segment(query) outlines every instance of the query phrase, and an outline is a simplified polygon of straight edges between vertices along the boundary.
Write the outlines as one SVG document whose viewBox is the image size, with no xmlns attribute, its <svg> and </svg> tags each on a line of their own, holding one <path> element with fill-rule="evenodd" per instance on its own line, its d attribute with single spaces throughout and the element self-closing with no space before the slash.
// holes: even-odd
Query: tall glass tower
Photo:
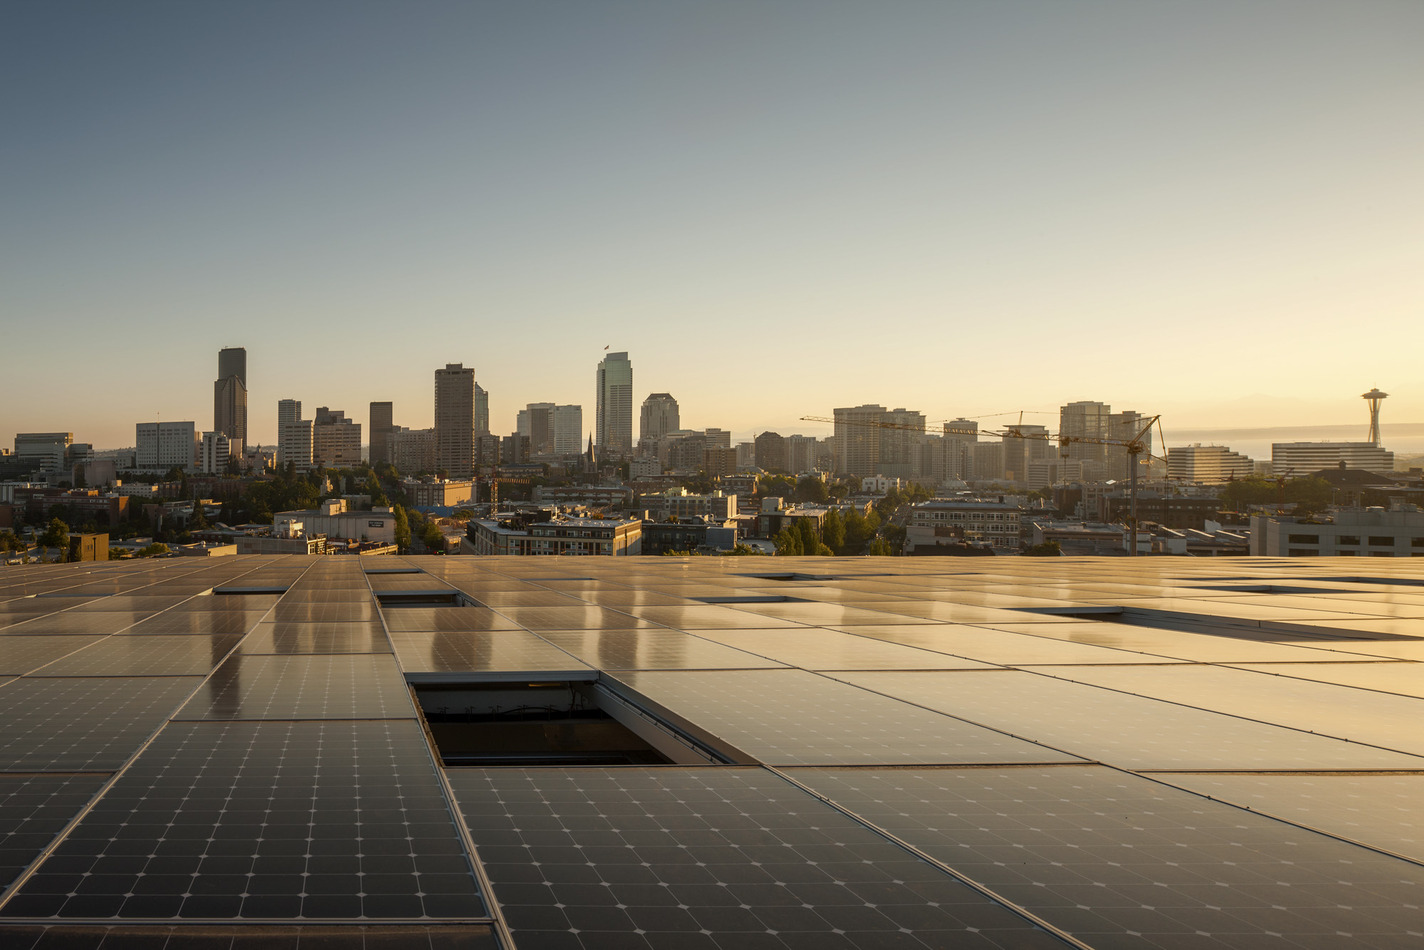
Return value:
<svg viewBox="0 0 1424 950">
<path fill-rule="evenodd" d="M 605 457 L 628 456 L 632 451 L 632 367 L 626 352 L 608 353 L 598 365 L 596 381 L 596 442 L 599 452 Z"/>
</svg>

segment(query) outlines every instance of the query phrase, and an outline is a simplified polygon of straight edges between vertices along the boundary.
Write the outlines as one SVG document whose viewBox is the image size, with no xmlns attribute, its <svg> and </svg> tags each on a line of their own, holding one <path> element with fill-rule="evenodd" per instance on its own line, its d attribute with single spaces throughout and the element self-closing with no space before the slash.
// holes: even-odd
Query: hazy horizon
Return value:
<svg viewBox="0 0 1424 950">
<path fill-rule="evenodd" d="M 0 403 L 0 432 L 65 430 L 97 445 L 130 445 L 135 423 L 163 417 L 209 427 L 218 348 L 248 348 L 251 440 L 272 443 L 278 398 L 339 409 L 366 425 L 368 402 L 392 400 L 398 425 L 430 426 L 435 368 L 462 361 L 491 394 L 491 428 L 511 432 L 518 407 L 537 401 L 581 404 L 592 427 L 595 365 L 606 347 L 631 353 L 635 398 L 671 391 L 687 427 L 817 432 L 797 419 L 863 403 L 1003 421 L 1027 406 L 1053 429 L 1060 404 L 1084 398 L 1163 417 L 1167 430 L 1219 426 L 1360 425 L 1368 421 L 1360 392 L 1381 387 L 1384 420 L 1424 420 L 1417 364 L 1424 243 L 1424 125 L 1411 119 L 1424 99 L 1424 3 L 1191 2 L 809 3 L 186 3 L 10 3 L 0 14 L 10 45 L 0 63 L 0 162 L 8 200 L 0 225 L 0 279 L 7 395 Z"/>
</svg>

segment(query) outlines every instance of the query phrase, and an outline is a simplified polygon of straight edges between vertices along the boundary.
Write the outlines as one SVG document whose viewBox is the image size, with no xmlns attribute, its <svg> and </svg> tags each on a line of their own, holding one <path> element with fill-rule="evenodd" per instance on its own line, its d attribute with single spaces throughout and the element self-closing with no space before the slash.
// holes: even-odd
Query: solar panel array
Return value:
<svg viewBox="0 0 1424 950">
<path fill-rule="evenodd" d="M 1395 947 L 1424 945 L 1424 572 L 1409 561 L 1280 560 L 1096 559 L 445 558 L 243 557 L 20 567 L 0 571 L 0 945 L 7 947 L 280 947 L 755 948 L 984 947 Z M 722 754 L 728 765 L 443 766 L 432 749 L 409 684 L 545 683 L 594 681 L 629 707 Z"/>
</svg>

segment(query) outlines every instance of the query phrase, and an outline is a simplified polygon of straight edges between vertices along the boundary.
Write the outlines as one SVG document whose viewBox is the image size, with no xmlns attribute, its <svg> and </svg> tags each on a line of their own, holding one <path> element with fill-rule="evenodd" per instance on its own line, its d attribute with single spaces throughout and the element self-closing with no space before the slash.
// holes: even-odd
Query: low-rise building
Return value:
<svg viewBox="0 0 1424 950">
<path fill-rule="evenodd" d="M 986 542 L 998 553 L 1012 553 L 1020 550 L 1020 531 L 1022 510 L 1016 505 L 1001 501 L 976 499 L 935 499 L 911 506 L 909 519 L 906 525 L 906 553 L 919 553 L 919 549 L 953 544 L 965 541 L 972 543 Z"/>
<path fill-rule="evenodd" d="M 396 517 L 391 507 L 377 507 L 367 511 L 349 511 L 345 500 L 331 499 L 321 503 L 319 509 L 279 512 L 274 517 L 273 530 L 274 536 L 288 538 L 308 538 L 321 535 L 331 538 L 344 538 L 365 541 L 394 543 L 395 537 Z"/>
<path fill-rule="evenodd" d="M 485 519 L 471 519 L 461 548 L 462 552 L 476 555 L 571 556 L 628 556 L 641 554 L 642 520 L 638 519 L 615 520 L 611 519 L 563 518 L 523 526 L 516 523 Z"/>
<path fill-rule="evenodd" d="M 1137 516 L 1139 524 L 1150 521 L 1171 529 L 1203 529 L 1208 521 L 1217 518 L 1221 504 L 1218 498 L 1169 494 L 1153 491 L 1139 491 L 1137 499 Z M 1096 513 L 1098 520 L 1111 523 L 1116 522 L 1127 523 L 1131 518 L 1132 500 L 1130 491 L 1114 490 L 1098 497 Z"/>
<path fill-rule="evenodd" d="M 661 492 L 639 495 L 635 507 L 647 511 L 652 520 L 663 521 L 675 518 L 682 520 L 709 517 L 721 524 L 737 513 L 737 495 L 717 491 L 710 494 L 693 494 L 680 487 Z"/>
<path fill-rule="evenodd" d="M 1394 453 L 1372 442 L 1293 442 L 1272 444 L 1272 470 L 1275 475 L 1298 476 L 1326 468 L 1348 467 L 1387 472 L 1394 469 Z"/>
<path fill-rule="evenodd" d="M 407 478 L 400 483 L 411 505 L 417 508 L 440 507 L 449 507 L 471 502 L 474 496 L 474 480 L 423 479 Z"/>
<path fill-rule="evenodd" d="M 736 546 L 738 539 L 736 521 L 719 524 L 699 519 L 694 521 L 673 523 L 644 521 L 642 527 L 642 555 L 662 555 L 674 552 L 710 553 L 731 550 Z"/>
<path fill-rule="evenodd" d="M 1255 470 L 1255 462 L 1247 456 L 1232 451 L 1225 446 L 1197 444 L 1167 448 L 1168 477 L 1172 479 L 1202 484 L 1221 484 L 1234 480 L 1252 477 Z"/>
<path fill-rule="evenodd" d="M 1255 514 L 1250 519 L 1250 553 L 1254 556 L 1325 556 L 1424 557 L 1424 512 L 1417 510 L 1389 510 L 1382 508 L 1335 509 L 1330 515 L 1318 519 L 1298 520 L 1290 516 Z"/>
</svg>

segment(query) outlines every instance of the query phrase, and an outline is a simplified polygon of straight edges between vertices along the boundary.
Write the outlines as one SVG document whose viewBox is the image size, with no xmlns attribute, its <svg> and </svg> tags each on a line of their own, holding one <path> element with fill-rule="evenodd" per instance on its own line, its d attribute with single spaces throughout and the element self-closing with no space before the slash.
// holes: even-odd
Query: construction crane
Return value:
<svg viewBox="0 0 1424 950">
<path fill-rule="evenodd" d="M 498 514 L 498 501 L 499 487 L 500 483 L 511 484 L 522 484 L 527 485 L 532 484 L 531 479 L 527 478 L 489 476 L 482 479 L 491 487 L 491 518 Z M 475 499 L 478 500 L 478 488 L 481 478 L 475 477 Z"/>
<path fill-rule="evenodd" d="M 1147 451 L 1147 438 L 1153 426 L 1157 426 L 1161 437 L 1160 415 L 1153 415 L 1135 436 L 1129 439 L 1111 439 L 1046 433 L 1025 433 L 1018 426 L 1002 430 L 986 430 L 953 427 L 945 422 L 943 432 L 947 436 L 982 436 L 1058 442 L 1062 459 L 1067 459 L 1071 444 L 1092 444 L 1122 446 L 1130 458 L 1129 468 L 1130 532 L 1129 556 L 1137 557 L 1137 512 L 1139 456 L 1146 453 L 1150 458 L 1166 461 Z M 923 432 L 927 432 L 927 425 L 882 422 L 870 420 L 836 419 L 832 417 L 802 416 L 801 421 L 828 422 L 833 424 Z"/>
</svg>

